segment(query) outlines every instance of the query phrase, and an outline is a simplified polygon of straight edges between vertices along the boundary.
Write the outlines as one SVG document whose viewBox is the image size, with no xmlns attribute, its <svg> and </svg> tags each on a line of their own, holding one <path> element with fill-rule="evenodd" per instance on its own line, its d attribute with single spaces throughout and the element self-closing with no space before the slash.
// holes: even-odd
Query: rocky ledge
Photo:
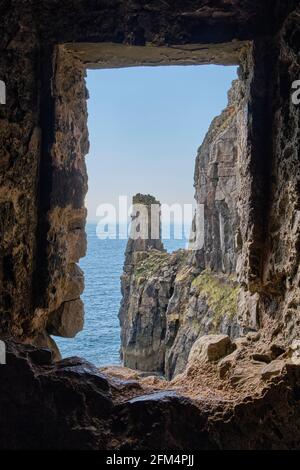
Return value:
<svg viewBox="0 0 300 470">
<path fill-rule="evenodd" d="M 93 449 L 134 450 L 142 449 L 183 450 L 196 449 L 297 449 L 300 430 L 299 396 L 300 387 L 299 344 L 294 343 L 289 350 L 283 350 L 280 345 L 274 344 L 266 349 L 264 338 L 250 333 L 246 338 L 238 339 L 232 342 L 227 335 L 215 335 L 199 338 L 191 351 L 186 371 L 170 382 L 154 377 L 146 377 L 135 371 L 122 368 L 106 368 L 99 370 L 80 358 L 71 358 L 53 363 L 50 351 L 7 341 L 7 364 L 0 367 L 1 391 L 0 449 Z"/>
</svg>

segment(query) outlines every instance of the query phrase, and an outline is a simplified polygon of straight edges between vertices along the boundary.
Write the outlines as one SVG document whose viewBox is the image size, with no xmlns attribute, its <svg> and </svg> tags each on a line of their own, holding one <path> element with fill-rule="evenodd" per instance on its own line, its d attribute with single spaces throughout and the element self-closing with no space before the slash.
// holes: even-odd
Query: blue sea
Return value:
<svg viewBox="0 0 300 470">
<path fill-rule="evenodd" d="M 81 297 L 85 305 L 85 322 L 84 329 L 74 339 L 69 339 L 54 337 L 63 357 L 78 356 L 83 357 L 98 366 L 120 364 L 119 352 L 120 346 L 120 329 L 118 315 L 121 300 L 120 283 L 120 277 L 123 270 L 124 256 L 127 240 L 113 239 L 98 239 L 96 232 L 96 223 L 88 223 L 86 227 L 87 237 L 87 255 L 79 262 L 85 276 L 85 289 Z M 186 246 L 186 239 L 178 240 L 174 239 L 164 240 L 164 245 L 169 253 Z"/>
</svg>

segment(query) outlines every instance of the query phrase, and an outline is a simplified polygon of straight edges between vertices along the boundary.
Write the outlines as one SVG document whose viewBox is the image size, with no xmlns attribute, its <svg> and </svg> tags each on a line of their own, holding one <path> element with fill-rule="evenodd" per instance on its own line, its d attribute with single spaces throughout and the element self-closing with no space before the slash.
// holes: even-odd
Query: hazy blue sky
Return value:
<svg viewBox="0 0 300 470">
<path fill-rule="evenodd" d="M 197 151 L 213 118 L 220 113 L 227 103 L 227 93 L 232 80 L 236 78 L 236 67 L 211 66 L 184 66 L 144 67 L 88 71 L 87 82 L 90 98 L 88 102 L 90 142 L 90 153 L 87 158 L 89 189 L 86 201 L 89 220 L 96 220 L 96 207 L 102 203 L 116 203 L 119 195 L 127 195 L 130 199 L 136 192 L 151 193 L 164 203 L 192 203 L 194 194 L 193 183 L 194 164 Z"/>
</svg>

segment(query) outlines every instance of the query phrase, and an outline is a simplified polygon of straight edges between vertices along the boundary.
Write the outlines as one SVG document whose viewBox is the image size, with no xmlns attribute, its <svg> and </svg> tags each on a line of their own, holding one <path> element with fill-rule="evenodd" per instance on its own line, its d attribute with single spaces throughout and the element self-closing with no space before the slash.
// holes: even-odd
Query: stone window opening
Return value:
<svg viewBox="0 0 300 470">
<path fill-rule="evenodd" d="M 115 46 L 107 46 L 108 52 L 100 44 L 96 49 L 104 58 L 96 63 L 91 63 L 90 53 L 95 54 L 95 50 L 85 45 L 66 45 L 57 47 L 55 58 L 56 62 L 56 72 L 54 92 L 56 129 L 58 129 L 51 152 L 57 172 L 57 189 L 60 194 L 61 176 L 65 179 L 67 185 L 75 184 L 73 193 L 62 195 L 68 197 L 71 204 L 65 204 L 58 215 L 56 208 L 53 219 L 58 216 L 57 225 L 67 222 L 60 241 L 58 236 L 57 241 L 61 245 L 57 251 L 61 252 L 66 247 L 64 258 L 64 269 L 66 274 L 55 281 L 50 292 L 53 304 L 61 302 L 59 307 L 50 313 L 47 323 L 47 333 L 55 337 L 73 338 L 83 327 L 83 304 L 80 297 L 84 287 L 83 274 L 77 263 L 86 251 L 86 237 L 84 229 L 86 213 L 83 200 L 87 190 L 87 175 L 84 158 L 88 151 L 87 116 L 86 98 L 88 97 L 84 82 L 86 69 L 148 64 L 150 59 L 144 58 L 144 51 L 137 47 L 131 48 Z M 206 138 L 197 157 L 195 180 L 198 202 L 204 202 L 206 211 L 211 212 L 212 218 L 208 218 L 208 228 L 206 238 L 209 238 L 206 265 L 212 272 L 220 270 L 226 283 L 226 275 L 233 276 L 236 265 L 234 227 L 237 219 L 235 203 L 231 197 L 235 183 L 230 180 L 236 177 L 228 172 L 237 162 L 237 104 L 241 86 L 237 80 L 229 94 L 229 104 L 221 115 L 217 124 Z M 180 319 L 176 318 L 169 323 L 164 318 L 160 320 L 159 343 L 153 349 L 151 344 L 147 346 L 153 359 L 137 360 L 135 352 L 132 362 L 130 348 L 138 348 L 143 335 L 133 341 L 127 337 L 124 307 L 128 302 L 128 298 L 124 294 L 130 286 L 125 287 L 126 271 L 122 277 L 123 298 L 119 316 L 122 328 L 121 358 L 125 365 L 145 372 L 162 374 L 170 379 L 182 371 L 187 363 L 189 352 L 193 343 L 202 330 L 203 335 L 219 328 L 233 337 L 240 331 L 235 321 L 224 319 L 224 325 L 210 323 L 209 314 L 204 314 L 205 319 L 196 319 L 198 331 L 183 331 L 187 344 L 180 344 Z M 196 49 L 192 52 L 177 49 L 168 51 L 169 57 L 163 56 L 166 63 L 183 65 L 201 63 L 197 55 L 202 53 Z M 169 301 L 179 295 L 173 270 L 166 282 L 168 287 L 164 293 L 165 299 L 162 305 L 156 304 L 159 317 L 166 317 L 170 308 L 177 308 Z M 189 255 L 185 262 L 194 264 L 194 273 L 189 277 L 190 289 L 194 289 L 192 282 L 196 285 L 195 273 L 199 274 L 202 269 L 203 250 Z M 150 49 L 151 65 L 161 65 L 161 53 L 158 47 L 158 52 Z M 227 206 L 230 199 L 232 215 L 231 223 L 223 221 Z M 180 253 L 175 263 L 177 269 L 182 262 Z M 198 301 L 195 297 L 194 314 L 199 311 Z M 64 289 L 68 294 L 62 303 L 58 295 L 65 296 Z M 169 259 L 166 254 L 164 262 L 167 271 Z M 113 59 L 107 57 L 109 51 L 114 51 Z M 233 307 L 229 305 L 229 315 L 233 315 L 232 311 Z M 160 295 L 160 288 L 156 286 L 154 290 Z M 63 153 L 68 146 L 69 156 Z M 70 139 L 70 135 L 74 135 L 75 139 Z M 56 349 L 57 359 L 60 353 Z M 218 177 L 213 176 L 217 170 Z M 235 62 L 231 58 L 231 66 Z M 218 181 L 226 181 L 220 185 Z M 209 245 L 216 242 L 217 246 Z M 61 284 L 55 285 L 58 280 Z"/>
</svg>

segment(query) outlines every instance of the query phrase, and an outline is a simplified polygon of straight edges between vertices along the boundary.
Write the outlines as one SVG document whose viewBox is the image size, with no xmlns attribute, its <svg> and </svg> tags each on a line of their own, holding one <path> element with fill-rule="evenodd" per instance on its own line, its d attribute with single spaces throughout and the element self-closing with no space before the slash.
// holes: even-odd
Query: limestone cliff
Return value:
<svg viewBox="0 0 300 470">
<path fill-rule="evenodd" d="M 299 397 L 300 393 L 300 315 L 300 189 L 299 140 L 300 106 L 292 101 L 293 83 L 300 78 L 299 42 L 300 32 L 300 1 L 218 0 L 163 1 L 105 0 L 0 0 L 0 80 L 6 83 L 6 104 L 0 104 L 0 338 L 6 342 L 7 364 L 0 367 L 0 449 L 57 449 L 166 450 L 199 449 L 280 450 L 299 449 L 300 435 Z M 238 190 L 236 206 L 225 197 L 219 205 L 218 189 L 228 189 L 232 181 L 220 186 L 222 165 L 212 166 L 212 175 L 219 173 L 218 178 L 205 179 L 212 195 L 205 205 L 212 211 L 207 231 L 217 237 L 198 252 L 181 267 L 177 255 L 166 314 L 174 311 L 179 298 L 184 311 L 190 288 L 184 277 L 187 269 L 193 285 L 215 312 L 219 311 L 208 287 L 218 282 L 226 286 L 235 270 L 238 274 L 238 323 L 245 329 L 258 330 L 232 342 L 227 338 L 199 338 L 192 350 L 188 367 L 171 382 L 152 377 L 137 379 L 137 371 L 106 375 L 79 357 L 53 363 L 51 353 L 40 346 L 52 346 L 49 334 L 72 335 L 82 327 L 83 309 L 79 299 L 83 286 L 82 274 L 75 266 L 85 249 L 85 221 L 84 198 L 87 185 L 84 156 L 87 152 L 87 120 L 84 76 L 86 67 L 204 64 L 240 64 L 241 86 L 236 114 L 237 186 Z M 165 348 L 184 338 L 182 325 L 188 325 L 189 313 L 185 317 L 176 309 L 182 323 L 166 320 Z M 223 214 L 237 207 L 237 227 L 225 223 Z M 159 247 L 158 252 L 149 249 L 141 263 L 156 253 L 169 260 Z M 186 353 L 175 354 L 176 366 Z M 208 165 L 204 164 L 198 175 L 207 174 Z M 129 288 L 134 279 L 133 272 L 125 284 Z M 192 315 L 189 331 L 196 331 Z M 138 343 L 132 342 L 131 350 L 138 349 Z M 38 343 L 38 348 L 20 343 Z M 192 311 L 201 312 L 199 305 Z"/>
<path fill-rule="evenodd" d="M 241 106 L 240 94 L 242 89 L 240 81 L 235 80 L 229 93 L 229 103 L 221 115 L 214 120 L 197 154 L 195 169 L 196 202 L 204 205 L 204 247 L 200 250 L 183 250 L 170 254 L 162 251 L 162 245 L 158 250 L 153 249 L 153 241 L 149 240 L 148 246 L 137 246 L 137 242 L 129 239 L 122 281 L 122 289 L 123 299 L 120 313 L 122 349 L 121 354 L 125 365 L 132 368 L 164 374 L 169 378 L 183 371 L 186 365 L 190 349 L 199 336 L 213 332 L 222 332 L 234 337 L 242 333 L 236 319 L 239 288 L 235 274 L 237 246 L 238 214 L 237 209 L 238 187 L 238 113 Z"/>
<path fill-rule="evenodd" d="M 228 94 L 228 105 L 220 115 L 214 119 L 206 136 L 198 152 L 196 159 L 194 179 L 195 193 L 195 198 L 198 204 L 204 204 L 204 247 L 197 255 L 201 264 L 215 271 L 220 271 L 229 273 L 234 272 L 236 267 L 237 251 L 238 212 L 237 205 L 239 193 L 239 163 L 238 152 L 241 141 L 241 136 L 244 129 L 239 120 L 239 115 L 243 108 L 243 84 L 242 80 L 234 80 Z"/>
</svg>

